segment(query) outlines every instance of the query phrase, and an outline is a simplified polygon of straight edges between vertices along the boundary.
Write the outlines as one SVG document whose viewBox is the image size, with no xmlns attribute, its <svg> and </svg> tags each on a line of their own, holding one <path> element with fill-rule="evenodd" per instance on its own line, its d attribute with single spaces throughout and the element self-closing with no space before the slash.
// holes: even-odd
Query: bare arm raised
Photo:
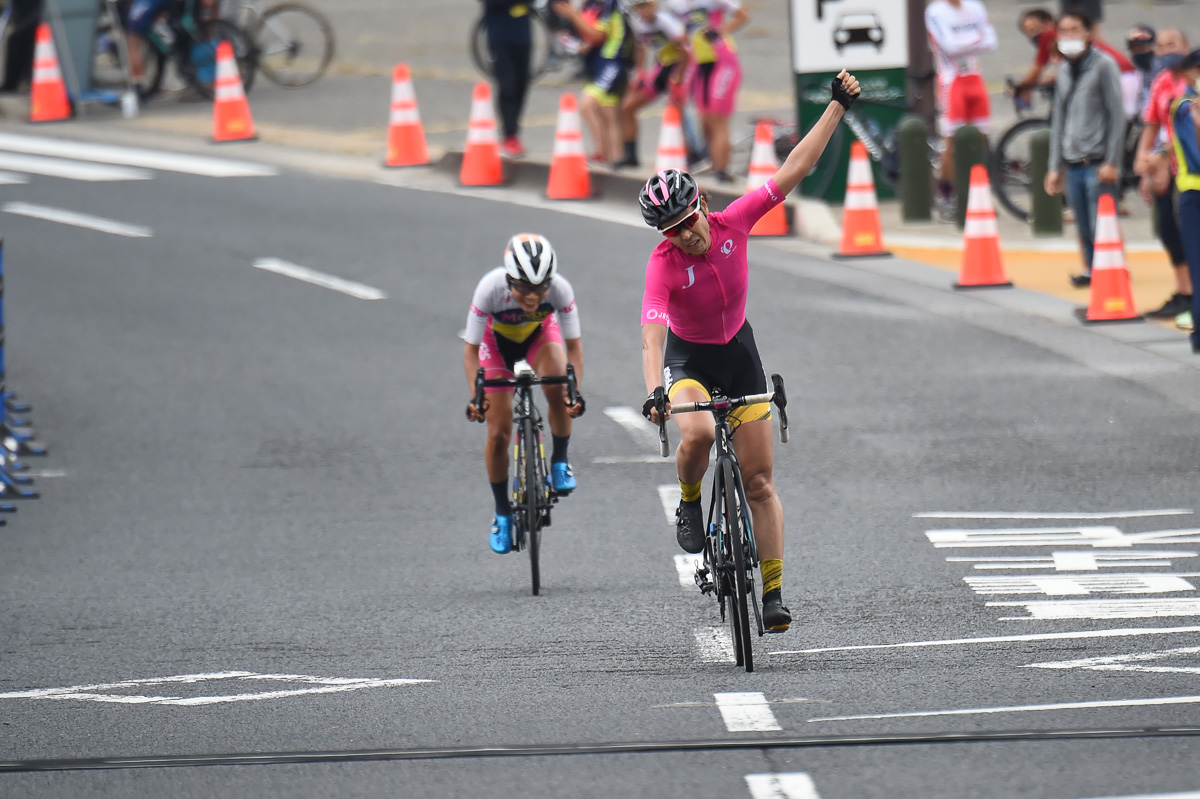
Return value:
<svg viewBox="0 0 1200 799">
<path fill-rule="evenodd" d="M 784 195 L 789 194 L 810 171 L 823 152 L 834 130 L 861 91 L 858 80 L 843 69 L 833 81 L 833 98 L 818 121 L 794 148 L 773 178 Z"/>
</svg>

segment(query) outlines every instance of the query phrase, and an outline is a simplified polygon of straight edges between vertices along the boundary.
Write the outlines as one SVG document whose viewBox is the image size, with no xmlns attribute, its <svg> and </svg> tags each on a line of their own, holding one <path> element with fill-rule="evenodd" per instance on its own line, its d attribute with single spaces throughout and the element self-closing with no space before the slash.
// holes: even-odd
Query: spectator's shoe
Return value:
<svg viewBox="0 0 1200 799">
<path fill-rule="evenodd" d="M 1091 282 L 1091 277 L 1090 273 L 1083 273 L 1076 275 L 1072 275 L 1069 279 L 1072 286 L 1078 288 L 1085 288 L 1090 286 Z"/>
<path fill-rule="evenodd" d="M 625 168 L 630 168 L 635 169 L 640 168 L 640 161 L 636 158 L 630 158 L 626 157 L 616 162 L 612 165 L 613 169 L 617 170 Z"/>
<path fill-rule="evenodd" d="M 1189 331 L 1194 331 L 1194 320 L 1190 310 L 1178 315 L 1175 319 L 1175 324 L 1180 330 Z"/>
<path fill-rule="evenodd" d="M 705 536 L 702 505 L 700 499 L 693 502 L 681 501 L 677 509 L 676 524 L 677 542 L 684 551 L 693 554 L 701 553 L 704 548 Z"/>
<path fill-rule="evenodd" d="M 513 539 L 512 533 L 513 521 L 512 516 L 495 515 L 490 535 L 490 545 L 492 550 L 498 554 L 504 554 L 512 551 Z"/>
<path fill-rule="evenodd" d="M 502 153 L 506 156 L 512 158 L 519 158 L 524 156 L 526 151 L 520 141 L 515 135 L 505 138 L 501 146 Z"/>
<path fill-rule="evenodd" d="M 1062 220 L 1064 224 L 1075 224 L 1075 217 L 1072 209 L 1068 207 L 1064 208 Z"/>
<path fill-rule="evenodd" d="M 1200 334 L 1193 332 L 1190 338 L 1192 350 L 1193 354 L 1200 354 Z"/>
<path fill-rule="evenodd" d="M 554 492 L 564 496 L 576 489 L 577 483 L 570 465 L 567 462 L 551 463 L 551 481 Z"/>
<path fill-rule="evenodd" d="M 733 180 L 733 176 L 727 172 L 719 170 L 715 170 L 714 173 L 717 180 L 721 183 L 731 183 Z"/>
<path fill-rule="evenodd" d="M 762 598 L 762 616 L 763 624 L 767 631 L 773 633 L 780 633 L 785 632 L 789 629 L 792 618 L 789 609 L 782 604 L 780 589 L 776 589 L 764 594 Z"/>
<path fill-rule="evenodd" d="M 1158 319 L 1172 319 L 1191 308 L 1192 296 L 1175 293 L 1167 300 L 1161 308 L 1146 313 L 1145 316 Z"/>
</svg>

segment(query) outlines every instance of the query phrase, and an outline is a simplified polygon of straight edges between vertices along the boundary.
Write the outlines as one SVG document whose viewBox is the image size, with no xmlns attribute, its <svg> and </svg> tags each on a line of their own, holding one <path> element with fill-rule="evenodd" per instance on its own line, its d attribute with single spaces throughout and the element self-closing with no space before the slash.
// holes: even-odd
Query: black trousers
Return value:
<svg viewBox="0 0 1200 799">
<path fill-rule="evenodd" d="M 22 82 L 31 82 L 35 47 L 36 30 L 41 18 L 42 4 L 41 0 L 12 0 L 13 11 L 11 19 L 12 30 L 7 46 L 4 80 L 0 90 L 7 91 L 15 91 Z"/>
<path fill-rule="evenodd" d="M 505 138 L 518 135 L 520 128 L 520 121 L 530 82 L 530 66 L 532 47 L 531 12 L 515 19 L 506 11 L 487 13 L 488 46 L 494 63 L 494 74 L 497 87 L 496 104 Z"/>
</svg>

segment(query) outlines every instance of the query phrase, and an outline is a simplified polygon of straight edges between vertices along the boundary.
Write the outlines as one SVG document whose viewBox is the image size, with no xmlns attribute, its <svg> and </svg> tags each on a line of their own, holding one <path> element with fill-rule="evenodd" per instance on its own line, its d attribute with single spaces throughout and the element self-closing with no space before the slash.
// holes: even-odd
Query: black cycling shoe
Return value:
<svg viewBox="0 0 1200 799">
<path fill-rule="evenodd" d="M 769 633 L 781 633 L 788 630 L 792 619 L 789 609 L 782 604 L 780 589 L 776 589 L 764 594 L 762 600 L 762 622 Z"/>
<path fill-rule="evenodd" d="M 1069 279 L 1070 283 L 1073 287 L 1080 288 L 1091 286 L 1091 273 L 1082 273 L 1075 275 L 1071 275 Z"/>
<path fill-rule="evenodd" d="M 700 499 L 693 502 L 681 501 L 677 510 L 676 520 L 677 542 L 684 551 L 693 554 L 701 553 L 704 548 L 705 536 L 702 505 Z"/>
</svg>

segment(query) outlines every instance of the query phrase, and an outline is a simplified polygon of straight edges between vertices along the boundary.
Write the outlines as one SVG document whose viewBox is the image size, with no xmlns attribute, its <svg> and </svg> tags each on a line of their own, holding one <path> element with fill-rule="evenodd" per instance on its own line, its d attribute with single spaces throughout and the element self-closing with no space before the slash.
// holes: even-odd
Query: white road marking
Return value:
<svg viewBox="0 0 1200 799">
<path fill-rule="evenodd" d="M 681 586 L 686 587 L 696 587 L 695 574 L 696 570 L 701 564 L 703 560 L 703 555 L 699 554 L 675 554 L 674 560 Z"/>
<path fill-rule="evenodd" d="M 1190 515 L 1194 511 L 1190 509 L 1166 509 L 1162 510 L 1141 510 L 1137 511 L 1060 513 L 1056 512 L 932 512 L 914 514 L 914 518 L 964 519 L 1024 519 L 1037 520 L 1070 519 L 1093 520 L 1136 518 L 1181 515 Z"/>
<path fill-rule="evenodd" d="M 273 176 L 280 172 L 273 167 L 246 162 L 189 155 L 164 151 L 146 150 L 83 142 L 0 133 L 0 150 L 48 156 L 55 156 L 102 163 L 132 166 L 212 177 Z"/>
<path fill-rule="evenodd" d="M 673 457 L 664 458 L 657 454 L 651 455 L 623 456 L 603 456 L 594 458 L 592 463 L 606 465 L 635 464 L 667 464 L 674 465 L 674 461 Z"/>
<path fill-rule="evenodd" d="M 676 511 L 681 500 L 681 486 L 677 483 L 665 485 L 658 485 L 657 490 L 669 525 L 674 526 L 676 522 Z"/>
<path fill-rule="evenodd" d="M 1101 620 L 1200 616 L 1200 598 L 1159 598 L 1118 600 L 1100 599 L 1018 602 L 988 602 L 987 606 L 1004 607 L 1024 607 L 1030 615 L 1023 617 L 1001 617 L 1000 621 L 1055 620 L 1082 619 Z"/>
<path fill-rule="evenodd" d="M 330 275 L 276 258 L 259 258 L 252 265 L 256 268 L 279 274 L 336 291 L 364 300 L 374 300 L 385 299 L 387 295 L 382 290 L 369 286 Z"/>
<path fill-rule="evenodd" d="M 30 181 L 27 176 L 10 172 L 0 172 L 0 185 L 15 185 L 26 184 Z"/>
<path fill-rule="evenodd" d="M 1132 594 L 1153 594 L 1196 590 L 1195 586 L 1183 578 L 1200 576 L 1196 573 L 1180 574 L 1130 574 L 1083 575 L 973 576 L 963 578 L 977 594 L 985 595 L 1038 593 L 1052 596 L 1089 595 L 1093 593 Z"/>
<path fill-rule="evenodd" d="M 796 772 L 794 773 L 762 774 L 749 774 L 745 776 L 746 783 L 753 799 L 820 799 L 814 783 L 807 773 Z"/>
<path fill-rule="evenodd" d="M 833 721 L 868 720 L 964 715 L 994 714 L 1039 711 L 1089 709 L 1142 706 L 1160 706 L 1186 704 L 1200 704 L 1200 696 L 1180 696 L 1119 700 L 1101 700 L 1080 702 L 983 708 L 974 708 L 857 715 L 808 719 L 809 723 Z"/>
<path fill-rule="evenodd" d="M 153 174 L 146 170 L 114 165 L 105 165 L 36 156 L 0 152 L 0 168 L 41 175 L 88 182 L 96 182 L 148 180 Z"/>
<path fill-rule="evenodd" d="M 7 213 L 50 221 L 127 237 L 142 238 L 153 237 L 152 229 L 61 209 L 20 202 L 9 202 L 0 209 Z"/>
<path fill-rule="evenodd" d="M 1028 664 L 1023 668 L 1061 669 L 1080 669 L 1098 671 L 1126 671 L 1148 673 L 1165 673 L 1200 674 L 1200 666 L 1149 666 L 1144 664 L 1162 660 L 1197 655 L 1200 651 L 1200 647 L 1186 647 L 1145 653 L 1087 658 L 1074 660 Z"/>
<path fill-rule="evenodd" d="M 782 729 L 778 724 L 770 707 L 762 692 L 714 693 L 717 705 L 728 731 L 741 732 L 777 731 Z"/>
<path fill-rule="evenodd" d="M 659 444 L 657 428 L 647 421 L 640 412 L 630 407 L 615 406 L 604 408 L 604 414 L 619 424 L 631 437 L 638 446 L 657 453 Z M 665 459 L 658 457 L 660 461 Z"/>
<path fill-rule="evenodd" d="M 1152 794 L 1143 794 L 1122 796 L 1094 797 L 1091 799 L 1200 799 L 1200 791 L 1191 791 L 1187 792 Z"/>
<path fill-rule="evenodd" d="M 66 477 L 67 473 L 63 470 L 57 469 L 44 469 L 40 470 L 30 469 L 19 473 L 19 474 L 38 479 L 59 478 Z"/>
<path fill-rule="evenodd" d="M 714 627 L 702 627 L 694 629 L 694 635 L 701 662 L 731 664 L 735 659 L 734 647 L 730 632 L 725 626 L 716 626 Z"/>
<path fill-rule="evenodd" d="M 30 699 L 75 700 L 122 704 L 150 704 L 172 706 L 192 706 L 271 699 L 296 696 L 347 692 L 368 688 L 387 687 L 437 682 L 433 680 L 416 679 L 331 678 L 288 674 L 262 674 L 240 671 L 232 671 L 132 680 L 111 683 L 0 693 L 0 699 Z M 190 697 L 123 694 L 110 693 L 116 690 L 233 680 L 260 681 L 303 684 L 311 687 L 248 693 Z"/>
<path fill-rule="evenodd" d="M 1121 568 L 1132 565 L 1142 567 L 1171 567 L 1174 558 L 1185 558 L 1198 557 L 1196 552 L 1171 552 L 1167 551 L 1132 553 L 1100 553 L 1089 551 L 1052 552 L 1049 557 L 1037 556 L 994 556 L 986 557 L 958 556 L 946 557 L 947 562 L 973 563 L 976 570 L 1040 569 L 1053 569 L 1060 572 L 1079 571 L 1096 571 L 1106 568 Z"/>
<path fill-rule="evenodd" d="M 771 652 L 772 655 L 791 655 L 849 651 L 891 649 L 983 644 L 1101 638 L 1129 637 L 1200 633 L 1200 625 L 1168 628 L 1132 628 L 1054 633 L 1046 633 L 908 642 L 885 644 L 854 645 L 848 646 L 814 648 L 801 650 L 784 650 Z"/>
<path fill-rule="evenodd" d="M 1181 529 L 1127 534 L 1112 526 L 1089 527 L 1066 527 L 987 529 L 951 529 L 926 531 L 927 538 L 937 548 L 977 548 L 1065 546 L 1088 546 L 1096 548 L 1128 548 L 1136 545 L 1157 544 L 1200 543 L 1200 529 Z"/>
</svg>

